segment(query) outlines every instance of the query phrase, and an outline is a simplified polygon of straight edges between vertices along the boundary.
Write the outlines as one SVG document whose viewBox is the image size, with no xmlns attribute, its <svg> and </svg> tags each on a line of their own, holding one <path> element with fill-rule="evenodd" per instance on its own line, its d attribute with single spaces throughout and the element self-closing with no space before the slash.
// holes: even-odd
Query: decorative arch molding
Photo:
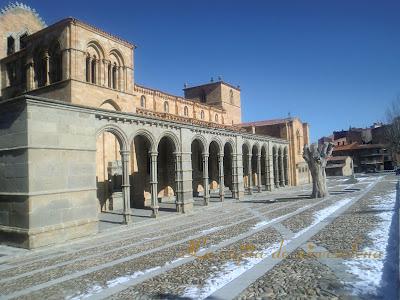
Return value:
<svg viewBox="0 0 400 300">
<path fill-rule="evenodd" d="M 223 154 L 223 150 L 224 150 L 222 141 L 218 138 L 216 137 L 212 137 L 209 141 L 207 149 L 208 149 L 208 152 L 211 144 L 213 142 L 215 142 L 218 146 L 219 150 L 220 151 L 218 152 Z"/>
<path fill-rule="evenodd" d="M 266 154 L 267 156 L 269 151 L 268 146 L 266 143 L 262 143 L 264 144 L 261 144 L 260 151 L 260 153 L 262 153 L 263 148 Z"/>
<path fill-rule="evenodd" d="M 161 133 L 157 141 L 157 142 L 156 146 L 158 150 L 158 147 L 162 138 L 167 137 L 171 139 L 175 147 L 175 152 L 181 152 L 180 141 L 176 134 L 170 131 L 165 131 Z"/>
<path fill-rule="evenodd" d="M 130 137 L 129 142 L 130 146 L 133 142 L 134 144 L 134 140 L 137 136 L 141 136 L 147 139 L 150 144 L 151 151 L 153 152 L 157 152 L 156 143 L 156 139 L 153 134 L 149 131 L 145 129 L 139 129 L 133 133 Z"/>
<path fill-rule="evenodd" d="M 114 48 L 109 52 L 108 56 L 111 62 L 113 60 L 110 58 L 115 58 L 115 60 L 118 64 L 120 66 L 125 66 L 125 62 L 122 53 L 118 50 Z"/>
<path fill-rule="evenodd" d="M 112 99 L 108 99 L 103 102 L 102 103 L 100 106 L 101 109 L 103 105 L 108 104 L 115 108 L 116 111 L 121 111 L 121 109 L 119 105 L 113 100 Z"/>
<path fill-rule="evenodd" d="M 108 124 L 101 127 L 101 128 L 97 130 L 96 134 L 96 138 L 100 136 L 103 132 L 108 132 L 114 134 L 118 141 L 119 141 L 121 150 L 127 151 L 129 148 L 128 139 L 126 135 L 121 128 L 113 124 Z"/>
<path fill-rule="evenodd" d="M 224 145 L 224 149 L 227 143 L 228 144 L 230 145 L 232 149 L 232 153 L 235 155 L 237 153 L 236 148 L 236 144 L 233 140 L 229 138 L 230 139 L 226 139 Z"/>
<path fill-rule="evenodd" d="M 88 42 L 86 48 L 86 53 L 87 51 L 90 55 L 89 50 L 91 47 L 97 54 L 97 58 L 99 59 L 103 59 L 105 57 L 104 52 L 104 50 L 99 41 L 95 40 L 92 40 Z"/>
<path fill-rule="evenodd" d="M 200 143 L 202 147 L 202 150 L 203 154 L 207 154 L 209 152 L 208 149 L 207 145 L 208 145 L 207 141 L 204 136 L 200 135 L 201 134 L 197 134 L 193 136 L 191 140 L 191 144 L 196 140 L 198 140 Z"/>
<path fill-rule="evenodd" d="M 259 143 L 258 142 L 254 142 L 256 143 L 253 143 L 251 150 L 253 151 L 254 146 L 255 147 L 257 151 L 256 151 L 258 155 L 261 154 L 261 147 Z"/>
<path fill-rule="evenodd" d="M 252 149 L 251 145 L 247 140 L 243 142 L 242 147 L 243 150 L 243 147 L 247 147 L 248 152 L 250 153 Z"/>
</svg>

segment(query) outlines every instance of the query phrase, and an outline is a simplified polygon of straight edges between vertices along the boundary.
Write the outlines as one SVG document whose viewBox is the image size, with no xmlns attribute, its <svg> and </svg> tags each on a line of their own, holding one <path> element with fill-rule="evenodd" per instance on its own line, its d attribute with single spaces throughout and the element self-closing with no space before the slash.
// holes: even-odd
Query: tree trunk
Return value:
<svg viewBox="0 0 400 300">
<path fill-rule="evenodd" d="M 333 144 L 329 143 L 324 143 L 324 145 L 317 146 L 316 144 L 309 145 L 305 145 L 304 148 L 303 157 L 307 163 L 312 177 L 313 184 L 313 188 L 311 196 L 313 198 L 323 198 L 329 195 L 326 182 L 326 175 L 325 170 L 327 159 L 331 154 L 333 149 Z"/>
</svg>

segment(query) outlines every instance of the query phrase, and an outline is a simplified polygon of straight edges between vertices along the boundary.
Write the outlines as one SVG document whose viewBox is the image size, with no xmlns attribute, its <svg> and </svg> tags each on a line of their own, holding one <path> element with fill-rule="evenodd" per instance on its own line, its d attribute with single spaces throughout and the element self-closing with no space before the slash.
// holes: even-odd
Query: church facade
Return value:
<svg viewBox="0 0 400 300">
<path fill-rule="evenodd" d="M 25 248 L 35 248 L 93 234 L 98 231 L 99 212 L 118 211 L 123 215 L 125 223 L 132 223 L 132 210 L 150 208 L 154 217 L 158 216 L 160 203 L 172 201 L 178 213 L 191 213 L 196 198 L 206 206 L 210 203 L 210 195 L 218 195 L 219 201 L 225 201 L 227 197 L 240 201 L 247 194 L 283 188 L 296 183 L 292 178 L 289 142 L 285 139 L 248 132 L 240 126 L 241 118 L 240 88 L 219 80 L 196 86 L 185 86 L 183 98 L 137 84 L 134 75 L 134 44 L 70 17 L 47 27 L 34 10 L 19 3 L 10 5 L 0 12 L 1 51 L 0 56 L 1 77 L 0 86 L 0 228 L 1 242 Z"/>
</svg>

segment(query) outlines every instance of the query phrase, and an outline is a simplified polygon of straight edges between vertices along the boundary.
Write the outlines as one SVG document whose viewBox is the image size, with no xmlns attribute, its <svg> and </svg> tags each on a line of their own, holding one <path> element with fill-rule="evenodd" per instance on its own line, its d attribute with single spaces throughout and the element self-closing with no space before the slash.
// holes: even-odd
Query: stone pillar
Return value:
<svg viewBox="0 0 400 300">
<path fill-rule="evenodd" d="M 177 212 L 182 213 L 184 212 L 183 192 L 183 188 L 182 167 L 182 154 L 180 153 L 175 153 L 175 172 L 176 192 L 176 208 Z"/>
<path fill-rule="evenodd" d="M 158 192 L 157 171 L 157 163 L 158 153 L 156 152 L 150 152 L 151 158 L 151 183 L 150 181 L 151 187 L 151 199 L 152 217 L 155 217 L 154 218 L 158 216 L 158 208 L 159 210 L 158 201 Z"/>
<path fill-rule="evenodd" d="M 34 73 L 34 62 L 32 57 L 30 57 L 27 59 L 26 70 L 26 87 L 27 91 L 33 90 L 35 88 Z"/>
<path fill-rule="evenodd" d="M 237 167 L 238 169 L 237 159 L 237 155 L 232 153 L 232 198 L 238 200 L 239 200 L 239 191 L 238 176 Z"/>
<path fill-rule="evenodd" d="M 270 157 L 269 153 L 267 153 L 265 159 L 265 183 L 266 191 L 271 191 L 271 182 L 270 165 Z"/>
<path fill-rule="evenodd" d="M 103 65 L 104 73 L 103 71 L 104 76 L 103 85 L 104 86 L 108 87 L 108 65 L 107 60 L 103 59 L 102 61 Z"/>
<path fill-rule="evenodd" d="M 289 176 L 288 167 L 288 157 L 286 153 L 284 156 L 283 168 L 284 166 L 284 182 L 287 187 L 289 185 L 289 181 L 288 174 Z"/>
<path fill-rule="evenodd" d="M 85 63 L 87 67 L 87 71 L 86 69 L 87 75 L 85 75 L 88 82 L 92 82 L 92 61 L 89 56 L 88 63 L 88 65 L 85 61 Z"/>
<path fill-rule="evenodd" d="M 286 186 L 284 184 L 284 170 L 283 159 L 283 155 L 281 155 L 283 154 L 279 155 L 279 168 L 278 166 L 279 172 L 279 185 L 282 187 Z"/>
<path fill-rule="evenodd" d="M 223 167 L 224 154 L 219 154 L 218 158 L 219 168 L 219 189 L 220 201 L 223 202 L 224 200 L 225 189 L 224 178 L 224 165 Z"/>
<path fill-rule="evenodd" d="M 257 157 L 257 186 L 258 192 L 261 192 L 261 154 L 258 154 Z"/>
<path fill-rule="evenodd" d="M 202 154 L 203 162 L 203 178 L 204 194 L 203 199 L 204 197 L 204 205 L 208 205 L 209 203 L 210 196 L 209 193 L 209 183 L 208 168 L 208 164 L 209 154 L 208 153 L 204 153 Z"/>
<path fill-rule="evenodd" d="M 275 153 L 273 158 L 274 160 L 274 165 L 273 163 L 274 169 L 273 167 L 274 171 L 274 182 L 275 188 L 278 188 L 279 186 L 279 176 L 278 167 L 279 169 L 278 164 L 278 156 L 276 152 Z"/>
<path fill-rule="evenodd" d="M 70 49 L 67 49 L 62 52 L 62 60 L 61 64 L 62 74 L 62 80 L 66 80 L 70 78 Z"/>
<path fill-rule="evenodd" d="M 124 221 L 123 219 L 124 224 L 128 224 L 131 222 L 130 209 L 130 190 L 129 173 L 130 175 L 129 168 L 129 159 L 130 151 L 128 150 L 122 150 L 120 151 L 122 162 L 122 172 L 123 170 L 122 179 L 122 184 L 123 206 L 123 213 Z"/>
<path fill-rule="evenodd" d="M 45 71 L 46 77 L 45 81 L 46 79 L 45 85 L 49 85 L 50 83 L 50 76 L 49 78 L 50 72 L 50 68 L 49 55 L 47 50 L 46 50 L 44 55 L 45 65 Z"/>
<path fill-rule="evenodd" d="M 253 182 L 252 175 L 252 155 L 249 150 L 248 159 L 248 191 L 251 196 L 252 193 Z"/>
</svg>

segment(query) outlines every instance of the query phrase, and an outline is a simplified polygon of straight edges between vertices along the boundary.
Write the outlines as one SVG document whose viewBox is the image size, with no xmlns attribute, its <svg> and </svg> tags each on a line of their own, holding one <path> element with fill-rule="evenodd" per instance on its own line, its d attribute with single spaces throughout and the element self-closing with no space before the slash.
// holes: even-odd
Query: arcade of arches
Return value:
<svg viewBox="0 0 400 300">
<path fill-rule="evenodd" d="M 129 222 L 130 209 L 152 209 L 152 216 L 156 217 L 159 213 L 161 203 L 176 204 L 176 211 L 182 212 L 182 208 L 179 204 L 182 193 L 180 174 L 182 159 L 178 143 L 173 137 L 166 135 L 162 136 L 157 142 L 145 132 L 139 132 L 133 138 L 129 146 L 123 146 L 118 136 L 111 132 L 104 131 L 97 136 L 97 173 L 96 177 L 99 211 L 105 211 L 120 210 L 124 212 L 126 222 Z M 239 200 L 239 182 L 238 175 L 242 176 L 244 189 L 248 195 L 255 192 L 268 191 L 289 185 L 288 174 L 288 145 L 273 146 L 271 152 L 266 145 L 243 143 L 242 148 L 242 153 L 237 154 L 235 142 L 229 140 L 223 143 L 216 139 L 211 138 L 208 142 L 204 137 L 199 136 L 192 139 L 191 144 L 190 159 L 193 197 L 205 206 L 209 204 L 211 198 L 222 201 L 226 198 Z M 243 172 L 238 171 L 238 160 L 242 160 Z"/>
</svg>

